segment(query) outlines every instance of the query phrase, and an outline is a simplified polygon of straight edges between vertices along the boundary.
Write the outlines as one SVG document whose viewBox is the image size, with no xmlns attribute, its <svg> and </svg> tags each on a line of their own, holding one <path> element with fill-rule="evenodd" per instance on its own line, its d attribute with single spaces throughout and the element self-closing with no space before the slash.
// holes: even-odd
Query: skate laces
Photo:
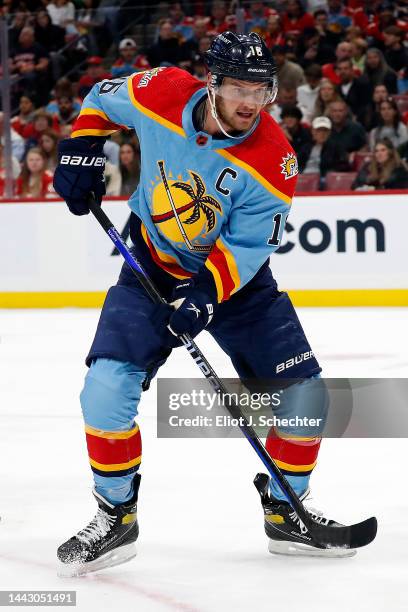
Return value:
<svg viewBox="0 0 408 612">
<path fill-rule="evenodd" d="M 76 535 L 77 539 L 86 544 L 94 542 L 106 535 L 115 521 L 115 517 L 110 515 L 100 508 L 99 508 L 95 516 L 88 526 L 83 529 Z"/>
<path fill-rule="evenodd" d="M 324 516 L 322 511 L 310 506 L 305 506 L 307 511 L 311 516 L 313 520 L 320 524 L 328 524 L 329 520 Z M 304 534 L 308 532 L 307 528 L 305 527 L 303 523 L 300 519 L 294 510 L 289 513 L 289 517 L 298 525 L 300 529 L 302 534 Z M 300 498 L 303 503 L 307 500 L 312 500 L 309 488 Z"/>
</svg>

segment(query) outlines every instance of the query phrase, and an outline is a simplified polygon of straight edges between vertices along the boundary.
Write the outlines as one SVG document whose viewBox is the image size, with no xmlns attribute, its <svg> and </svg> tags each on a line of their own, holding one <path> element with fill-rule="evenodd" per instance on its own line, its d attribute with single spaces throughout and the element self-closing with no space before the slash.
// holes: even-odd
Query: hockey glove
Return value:
<svg viewBox="0 0 408 612">
<path fill-rule="evenodd" d="M 71 212 L 76 215 L 84 215 L 90 212 L 88 201 L 91 193 L 95 195 L 96 202 L 100 204 L 105 193 L 104 171 L 105 165 L 105 158 L 103 151 L 104 139 L 96 139 L 92 140 L 78 137 L 61 140 L 58 146 L 59 162 L 54 175 L 54 189 L 66 202 Z"/>
<path fill-rule="evenodd" d="M 175 287 L 173 291 L 173 300 L 171 304 L 176 310 L 171 315 L 167 326 L 169 330 L 174 337 L 174 342 L 169 342 L 171 346 L 179 346 L 180 344 L 176 337 L 182 334 L 187 333 L 194 337 L 200 333 L 212 320 L 217 304 L 217 294 L 215 284 L 212 275 L 205 267 L 200 273 L 191 278 L 179 282 Z"/>
</svg>

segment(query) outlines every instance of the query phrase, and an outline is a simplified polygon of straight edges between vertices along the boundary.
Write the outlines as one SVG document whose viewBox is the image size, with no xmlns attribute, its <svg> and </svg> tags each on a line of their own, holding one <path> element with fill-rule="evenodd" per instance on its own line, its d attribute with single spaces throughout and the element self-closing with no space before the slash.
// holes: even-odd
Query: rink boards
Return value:
<svg viewBox="0 0 408 612">
<path fill-rule="evenodd" d="M 381 193 L 377 192 L 372 194 L 334 195 L 295 197 L 280 250 L 271 256 L 271 267 L 281 289 L 289 290 L 295 304 L 301 306 L 408 306 L 407 236 L 408 220 L 408 198 L 406 192 Z M 73 306 L 96 307 L 101 305 L 107 288 L 115 282 L 121 265 L 121 258 L 113 253 L 112 245 L 93 217 L 73 217 L 61 201 L 32 202 L 0 202 L 0 307 L 56 307 Z M 104 201 L 104 209 L 120 231 L 124 230 L 129 216 L 129 210 L 124 199 Z"/>
</svg>

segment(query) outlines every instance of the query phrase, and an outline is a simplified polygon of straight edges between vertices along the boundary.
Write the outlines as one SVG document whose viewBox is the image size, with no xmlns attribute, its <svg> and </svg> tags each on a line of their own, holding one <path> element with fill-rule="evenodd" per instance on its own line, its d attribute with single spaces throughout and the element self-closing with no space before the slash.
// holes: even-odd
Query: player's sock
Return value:
<svg viewBox="0 0 408 612">
<path fill-rule="evenodd" d="M 299 497 L 308 489 L 310 476 L 316 464 L 321 441 L 319 437 L 302 438 L 293 436 L 282 437 L 273 427 L 269 433 L 266 442 L 266 448 L 269 453 L 277 465 L 283 473 Z M 278 484 L 271 480 L 270 485 L 270 492 L 273 497 L 278 500 L 286 500 L 286 497 L 280 488 Z"/>
<path fill-rule="evenodd" d="M 137 518 L 137 503 L 140 480 L 140 475 L 136 474 L 134 478 L 134 493 L 132 499 L 123 504 L 114 505 L 94 491 L 94 495 L 98 504 L 98 509 L 97 513 L 90 523 L 58 548 L 57 555 L 62 564 L 59 575 L 68 576 L 80 575 L 126 562 L 136 555 L 135 542 L 139 533 L 139 528 Z"/>
<path fill-rule="evenodd" d="M 260 495 L 264 514 L 264 528 L 269 540 L 269 552 L 278 554 L 335 557 L 347 557 L 352 556 L 357 552 L 353 549 L 337 548 L 325 548 L 316 544 L 312 539 L 310 533 L 300 520 L 294 510 L 288 502 L 276 499 L 270 494 L 269 475 L 258 473 L 253 482 Z M 323 525 L 342 526 L 338 522 L 324 517 L 323 513 L 312 508 L 306 509 L 314 520 Z M 309 489 L 300 498 L 303 504 L 308 497 Z"/>
<path fill-rule="evenodd" d="M 134 477 L 141 463 L 141 439 L 139 427 L 135 424 L 129 431 L 120 431 L 116 432 L 99 430 L 86 425 L 86 437 L 90 464 L 94 475 L 95 491 L 112 504 L 124 503 L 132 498 Z"/>
</svg>

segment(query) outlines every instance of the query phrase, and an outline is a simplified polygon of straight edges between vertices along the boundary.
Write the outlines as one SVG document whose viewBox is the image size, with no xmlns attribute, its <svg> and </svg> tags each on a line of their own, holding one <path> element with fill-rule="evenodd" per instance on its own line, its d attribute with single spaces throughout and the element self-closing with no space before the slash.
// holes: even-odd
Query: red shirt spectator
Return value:
<svg viewBox="0 0 408 612">
<path fill-rule="evenodd" d="M 52 197 L 55 193 L 52 186 L 53 175 L 46 170 L 46 158 L 43 152 L 37 148 L 32 148 L 27 154 L 21 173 L 16 182 L 15 195 L 20 197 L 29 198 L 47 198 Z"/>
<path fill-rule="evenodd" d="M 41 135 L 47 130 L 51 129 L 56 132 L 59 132 L 59 124 L 57 116 L 52 116 L 44 111 L 38 110 L 35 114 L 34 120 L 30 123 L 25 126 L 21 134 L 26 140 L 30 140 L 38 142 Z"/>
<path fill-rule="evenodd" d="M 353 54 L 353 48 L 350 42 L 342 41 L 337 45 L 335 55 L 336 53 L 336 59 L 337 61 L 345 59 L 349 59 L 352 60 Z M 330 80 L 333 84 L 338 85 L 342 82 L 337 72 L 336 66 L 336 62 L 332 63 L 324 64 L 322 67 L 322 71 L 323 77 Z M 354 68 L 354 72 L 355 76 L 360 76 L 361 72 L 358 68 Z"/>
<path fill-rule="evenodd" d="M 284 35 L 282 31 L 282 21 L 279 15 L 277 14 L 272 14 L 268 17 L 267 26 L 267 30 L 266 34 L 264 38 L 266 44 L 269 49 L 271 49 L 276 46 L 285 46 L 285 39 Z"/>
<path fill-rule="evenodd" d="M 35 106 L 32 99 L 27 95 L 22 95 L 19 101 L 19 114 L 11 119 L 11 126 L 18 134 L 23 135 L 24 130 L 28 123 L 32 122 L 34 118 Z"/>
<path fill-rule="evenodd" d="M 305 11 L 300 0 L 288 0 L 287 5 L 287 9 L 282 16 L 283 32 L 286 34 L 290 34 L 299 37 L 306 28 L 314 27 L 314 20 L 313 16 Z"/>
<path fill-rule="evenodd" d="M 111 79 L 111 74 L 105 71 L 102 58 L 98 56 L 91 56 L 87 61 L 88 66 L 86 74 L 85 74 L 80 78 L 78 86 L 78 93 L 81 99 L 85 98 L 95 84 L 105 79 Z"/>
</svg>

